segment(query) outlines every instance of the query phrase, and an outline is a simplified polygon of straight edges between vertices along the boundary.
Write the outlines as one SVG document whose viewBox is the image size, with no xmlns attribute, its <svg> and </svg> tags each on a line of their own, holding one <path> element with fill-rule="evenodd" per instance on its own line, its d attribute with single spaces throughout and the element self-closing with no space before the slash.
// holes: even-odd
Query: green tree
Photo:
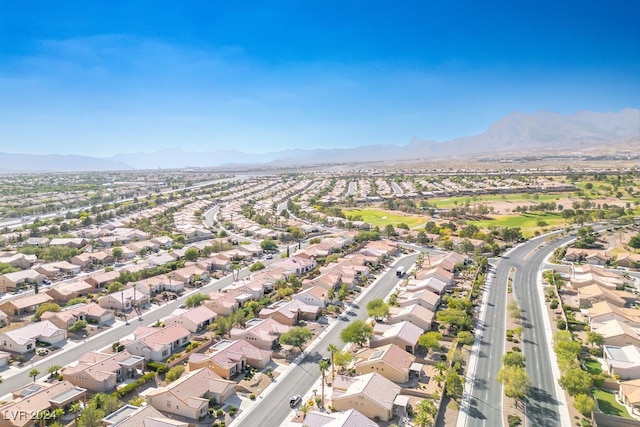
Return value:
<svg viewBox="0 0 640 427">
<path fill-rule="evenodd" d="M 85 330 L 87 326 L 87 322 L 84 320 L 77 320 L 68 328 L 69 332 L 76 333 Z"/>
<path fill-rule="evenodd" d="M 198 249 L 191 247 L 192 248 L 188 248 L 185 252 L 185 259 L 188 261 L 195 261 L 198 259 L 199 253 Z"/>
<path fill-rule="evenodd" d="M 338 347 L 334 344 L 329 344 L 327 348 L 327 350 L 330 354 L 331 361 L 332 379 L 332 383 L 335 379 L 335 363 L 334 359 L 335 353 L 339 351 Z"/>
<path fill-rule="evenodd" d="M 101 427 L 103 418 L 106 416 L 105 412 L 94 405 L 88 405 L 82 412 L 80 417 L 78 420 L 78 425 L 81 427 Z"/>
<path fill-rule="evenodd" d="M 428 350 L 437 350 L 441 348 L 440 340 L 442 339 L 442 334 L 436 331 L 429 331 L 419 337 L 418 344 Z"/>
<path fill-rule="evenodd" d="M 177 365 L 169 370 L 166 374 L 165 379 L 167 383 L 170 383 L 176 380 L 181 377 L 181 376 L 185 371 L 185 366 L 183 365 Z"/>
<path fill-rule="evenodd" d="M 340 288 L 337 295 L 338 299 L 341 303 L 344 303 L 345 302 L 349 295 L 349 290 L 346 284 L 343 284 Z"/>
<path fill-rule="evenodd" d="M 256 262 L 249 267 L 249 271 L 252 272 L 253 272 L 265 269 L 267 267 L 261 262 Z"/>
<path fill-rule="evenodd" d="M 361 320 L 356 320 L 351 323 L 342 330 L 340 336 L 342 341 L 346 343 L 353 343 L 357 344 L 361 347 L 366 343 L 373 334 L 373 327 L 365 322 Z"/>
<path fill-rule="evenodd" d="M 583 371 L 580 367 L 572 367 L 564 372 L 558 381 L 561 387 L 567 391 L 571 396 L 575 396 L 579 394 L 589 394 L 592 384 L 593 378 L 587 371 Z"/>
<path fill-rule="evenodd" d="M 431 399 L 424 399 L 415 406 L 414 411 L 415 415 L 413 421 L 413 422 L 416 427 L 432 427 L 435 421 L 435 417 L 437 413 L 437 408 Z"/>
<path fill-rule="evenodd" d="M 36 321 L 39 321 L 43 313 L 48 312 L 60 312 L 61 310 L 60 306 L 59 305 L 55 303 L 48 302 L 40 305 L 37 308 L 34 316 Z"/>
<path fill-rule="evenodd" d="M 504 354 L 502 358 L 502 362 L 504 366 L 514 366 L 524 368 L 526 359 L 524 355 L 520 352 L 510 351 Z"/>
<path fill-rule="evenodd" d="M 305 327 L 292 327 L 288 332 L 281 334 L 279 340 L 281 344 L 290 345 L 298 348 L 301 352 L 303 347 L 306 343 L 310 341 L 313 335 L 311 331 Z"/>
<path fill-rule="evenodd" d="M 459 375 L 455 369 L 451 368 L 448 372 L 446 377 L 445 384 L 445 390 L 447 395 L 456 401 L 462 394 L 463 390 L 463 380 L 461 375 Z"/>
<path fill-rule="evenodd" d="M 340 367 L 340 371 L 344 370 L 351 362 L 353 359 L 353 353 L 352 353 L 348 351 L 336 351 L 334 354 L 334 361 L 335 365 Z"/>
<path fill-rule="evenodd" d="M 588 332 L 587 333 L 587 341 L 591 346 L 595 345 L 599 347 L 601 347 L 604 343 L 604 336 L 595 332 L 591 331 L 590 331 Z"/>
<path fill-rule="evenodd" d="M 260 246 L 263 251 L 273 251 L 277 250 L 277 245 L 273 240 L 269 239 L 265 239 L 260 242 Z"/>
<path fill-rule="evenodd" d="M 32 368 L 28 374 L 29 377 L 33 378 L 33 379 L 34 384 L 37 377 L 40 373 L 40 371 L 34 368 L 33 369 Z"/>
<path fill-rule="evenodd" d="M 114 261 L 118 262 L 119 261 L 123 258 L 123 249 L 119 247 L 114 247 L 111 252 L 114 259 Z"/>
<path fill-rule="evenodd" d="M 592 413 L 595 408 L 595 400 L 587 394 L 577 394 L 574 399 L 574 406 L 580 413 L 586 417 L 590 417 Z"/>
<path fill-rule="evenodd" d="M 376 299 L 372 300 L 366 305 L 368 316 L 377 318 L 378 319 L 385 318 L 389 313 L 389 305 L 380 298 Z"/>
<path fill-rule="evenodd" d="M 201 305 L 203 301 L 208 300 L 210 299 L 208 295 L 205 295 L 200 293 L 196 293 L 188 297 L 185 301 L 185 306 L 190 308 L 192 307 L 196 307 Z"/>
<path fill-rule="evenodd" d="M 640 233 L 630 238 L 628 245 L 634 249 L 640 249 Z"/>
<path fill-rule="evenodd" d="M 74 402 L 76 403 L 72 403 L 69 407 L 69 412 L 73 413 L 74 415 L 74 425 L 78 425 L 78 413 L 81 411 L 82 407 L 80 403 L 78 402 Z"/>
<path fill-rule="evenodd" d="M 469 331 L 459 331 L 457 335 L 458 342 L 462 345 L 470 345 L 474 343 L 474 334 Z"/>
<path fill-rule="evenodd" d="M 497 377 L 497 381 L 503 385 L 505 394 L 507 396 L 513 398 L 517 401 L 524 399 L 526 394 L 529 382 L 528 375 L 525 368 L 517 366 L 503 366 L 498 373 Z"/>
<path fill-rule="evenodd" d="M 120 282 L 118 281 L 114 281 L 108 285 L 106 290 L 108 294 L 112 294 L 113 293 L 122 291 L 124 289 L 124 285 Z"/>
</svg>

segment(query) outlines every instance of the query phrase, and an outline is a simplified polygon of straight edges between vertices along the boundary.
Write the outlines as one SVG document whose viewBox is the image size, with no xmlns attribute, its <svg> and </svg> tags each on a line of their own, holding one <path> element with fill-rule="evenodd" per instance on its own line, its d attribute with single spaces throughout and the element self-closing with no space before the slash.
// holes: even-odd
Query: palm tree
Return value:
<svg viewBox="0 0 640 427">
<path fill-rule="evenodd" d="M 81 404 L 78 402 L 74 402 L 76 403 L 71 404 L 68 411 L 73 412 L 74 416 L 74 425 L 78 426 L 77 425 L 77 422 L 78 414 L 82 408 L 81 409 Z"/>
<path fill-rule="evenodd" d="M 334 354 L 338 351 L 339 351 L 338 347 L 334 344 L 329 344 L 326 350 L 330 353 L 331 361 L 332 384 L 335 379 L 335 371 L 334 358 Z"/>
<path fill-rule="evenodd" d="M 50 374 L 50 378 L 52 378 L 56 377 L 58 373 L 62 368 L 60 365 L 52 365 L 47 368 L 47 373 Z"/>
<path fill-rule="evenodd" d="M 37 377 L 40 373 L 41 372 L 34 368 L 29 372 L 28 376 L 33 378 L 33 379 L 34 384 Z"/>
<path fill-rule="evenodd" d="M 443 375 L 447 370 L 447 368 L 446 363 L 441 361 L 442 362 L 437 362 L 434 366 L 434 367 L 438 373 L 438 374 Z"/>
<path fill-rule="evenodd" d="M 319 363 L 319 368 L 321 372 L 322 376 L 322 406 L 324 409 L 325 400 L 324 402 L 325 396 L 324 390 L 325 388 L 325 374 L 326 372 L 329 368 L 329 362 L 325 360 L 321 360 Z"/>
</svg>

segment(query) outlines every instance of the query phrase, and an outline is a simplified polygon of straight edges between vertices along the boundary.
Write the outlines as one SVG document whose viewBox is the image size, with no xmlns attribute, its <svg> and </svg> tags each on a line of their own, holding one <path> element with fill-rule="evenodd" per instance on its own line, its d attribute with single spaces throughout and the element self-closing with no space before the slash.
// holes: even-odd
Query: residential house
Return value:
<svg viewBox="0 0 640 427">
<path fill-rule="evenodd" d="M 370 339 L 369 344 L 371 348 L 375 348 L 384 346 L 388 344 L 394 344 L 410 353 L 414 353 L 419 337 L 424 333 L 423 329 L 408 322 L 404 321 L 391 325 L 378 323 L 374 325 L 374 334 Z"/>
<path fill-rule="evenodd" d="M 305 427 L 378 427 L 379 424 L 371 420 L 356 409 L 349 409 L 349 410 L 338 412 L 325 412 L 311 411 L 306 414 L 303 425 Z"/>
<path fill-rule="evenodd" d="M 305 258 L 297 256 L 292 256 L 292 257 L 281 259 L 277 261 L 270 265 L 270 268 L 279 269 L 285 272 L 285 274 L 293 274 L 298 276 L 306 274 L 312 270 L 316 267 L 316 263 L 314 259 L 309 258 Z"/>
<path fill-rule="evenodd" d="M 355 361 L 355 372 L 358 376 L 373 372 L 377 372 L 386 378 L 394 382 L 401 383 L 408 381 L 412 366 L 417 358 L 394 344 L 389 344 L 375 349 L 369 348 L 364 348 L 356 352 L 354 359 Z"/>
<path fill-rule="evenodd" d="M 619 346 L 605 345 L 603 347 L 603 354 L 604 362 L 608 368 L 608 374 L 612 376 L 617 375 L 623 380 L 636 379 L 640 379 L 640 347 L 636 345 Z"/>
<path fill-rule="evenodd" d="M 589 323 L 592 328 L 596 328 L 607 321 L 616 319 L 622 322 L 635 327 L 640 327 L 640 310 L 631 308 L 623 308 L 613 304 L 605 300 L 594 304 L 588 310 Z"/>
<path fill-rule="evenodd" d="M 8 252 L 3 254 L 0 258 L 0 263 L 8 264 L 15 268 L 18 268 L 23 270 L 31 268 L 38 260 L 37 255 L 30 255 L 19 253 L 12 252 Z"/>
<path fill-rule="evenodd" d="M 166 359 L 177 350 L 187 345 L 189 341 L 190 332 L 181 325 L 171 325 L 163 328 L 145 327 L 139 327 L 133 332 L 134 338 L 130 340 L 125 340 L 121 341 L 127 351 L 135 355 L 142 356 L 147 360 L 158 361 L 162 361 Z"/>
<path fill-rule="evenodd" d="M 632 326 L 617 319 L 612 319 L 599 324 L 597 327 L 592 327 L 592 331 L 604 336 L 604 342 L 606 345 L 623 347 L 629 345 L 633 345 L 640 346 L 640 328 Z"/>
<path fill-rule="evenodd" d="M 60 283 L 53 287 L 51 287 L 43 291 L 59 304 L 63 305 L 72 299 L 80 297 L 87 296 L 94 289 L 92 285 L 83 280 L 76 280 L 76 281 Z"/>
<path fill-rule="evenodd" d="M 125 350 L 114 354 L 109 354 L 93 351 L 85 353 L 79 357 L 78 361 L 71 365 L 66 367 L 62 372 L 63 378 L 75 385 L 86 389 L 94 393 L 106 393 L 115 390 L 117 384 L 127 379 L 132 378 L 142 373 L 145 368 L 145 361 L 144 357 L 131 354 Z"/>
<path fill-rule="evenodd" d="M 160 412 L 152 406 L 148 405 L 140 407 L 137 407 L 127 404 L 102 419 L 102 427 L 190 427 L 189 423 L 166 417 Z"/>
<path fill-rule="evenodd" d="M 264 350 L 270 350 L 275 349 L 278 345 L 278 341 L 281 334 L 289 331 L 291 327 L 287 325 L 284 325 L 271 318 L 265 319 L 252 319 L 245 323 L 245 328 L 232 328 L 230 332 L 230 338 L 236 340 L 243 339 L 257 347 Z"/>
<path fill-rule="evenodd" d="M 98 303 L 101 307 L 113 310 L 126 311 L 134 307 L 139 307 L 149 303 L 149 296 L 140 289 L 140 290 L 133 286 L 126 288 L 122 291 L 111 293 L 98 298 Z"/>
<path fill-rule="evenodd" d="M 427 289 L 414 292 L 402 292 L 397 297 L 397 303 L 399 307 L 404 307 L 416 304 L 435 312 L 439 305 L 441 296 Z"/>
<path fill-rule="evenodd" d="M 0 304 L 0 309 L 9 316 L 14 317 L 19 317 L 35 313 L 38 307 L 42 304 L 50 302 L 53 302 L 53 298 L 44 292 L 36 294 L 25 296 L 4 302 Z"/>
<path fill-rule="evenodd" d="M 272 318 L 282 324 L 294 326 L 301 320 L 316 320 L 320 315 L 322 310 L 321 307 L 307 304 L 298 299 L 294 299 L 290 301 L 279 301 L 260 311 L 258 317 L 261 319 Z"/>
<path fill-rule="evenodd" d="M 637 417 L 640 416 L 640 379 L 633 379 L 635 380 L 624 381 L 620 381 L 619 386 L 618 397 L 621 402 L 626 406 L 630 413 Z"/>
<path fill-rule="evenodd" d="M 25 285 L 36 283 L 41 284 L 45 278 L 45 276 L 32 269 L 29 269 L 0 275 L 0 292 L 12 292 Z"/>
<path fill-rule="evenodd" d="M 36 346 L 36 341 L 41 341 L 50 344 L 63 345 L 67 338 L 67 334 L 65 330 L 59 328 L 49 321 L 43 320 L 43 321 L 32 323 L 17 329 L 0 333 L 0 349 L 16 353 L 26 353 L 30 351 L 34 351 Z"/>
<path fill-rule="evenodd" d="M 178 324 L 183 326 L 186 329 L 192 333 L 203 331 L 212 323 L 217 315 L 216 313 L 204 305 L 188 309 L 177 309 L 163 320 L 166 326 Z"/>
<path fill-rule="evenodd" d="M 9 361 L 11 358 L 11 354 L 7 352 L 1 351 L 0 352 L 0 368 L 4 367 L 8 365 L 9 365 Z"/>
<path fill-rule="evenodd" d="M 168 274 L 171 279 L 182 283 L 183 285 L 192 284 L 201 279 L 207 279 L 209 276 L 208 271 L 201 268 L 194 264 L 175 270 Z"/>
<path fill-rule="evenodd" d="M 88 304 L 83 303 L 68 307 L 59 312 L 45 312 L 41 317 L 42 320 L 48 320 L 59 328 L 67 330 L 78 320 L 86 321 L 91 324 L 101 325 L 114 319 L 114 314 L 112 311 L 102 308 L 97 304 L 92 302 Z"/>
<path fill-rule="evenodd" d="M 214 344 L 207 353 L 193 353 L 189 358 L 188 366 L 190 371 L 204 367 L 208 367 L 223 378 L 230 379 L 238 373 L 243 371 L 248 367 L 259 369 L 263 368 L 268 364 L 271 359 L 272 351 L 261 349 L 242 339 L 233 341 L 229 340 L 222 340 Z"/>
<path fill-rule="evenodd" d="M 586 265 L 574 266 L 572 275 L 570 279 L 570 286 L 575 289 L 576 289 L 593 284 L 597 284 L 612 289 L 622 289 L 625 285 L 630 286 L 633 284 L 633 280 L 627 278 L 598 266 L 587 264 Z"/>
<path fill-rule="evenodd" d="M 586 286 L 582 287 L 577 290 L 580 307 L 588 307 L 597 302 L 606 301 L 619 307 L 632 306 L 634 305 L 637 299 L 636 295 L 630 292 L 607 288 L 596 284 Z"/>
<path fill-rule="evenodd" d="M 83 238 L 53 238 L 49 243 L 50 246 L 67 246 L 67 247 L 79 249 L 87 245 L 88 241 Z"/>
<path fill-rule="evenodd" d="M 208 414 L 210 400 L 214 399 L 218 404 L 222 404 L 236 393 L 236 383 L 231 381 L 221 379 L 212 369 L 202 368 L 187 373 L 177 380 L 163 387 L 151 388 L 139 393 L 147 399 L 148 404 L 161 411 L 195 420 L 202 418 Z"/>
<path fill-rule="evenodd" d="M 446 291 L 449 286 L 447 283 L 441 280 L 434 276 L 430 276 L 422 280 L 410 279 L 406 282 L 405 288 L 407 292 L 415 292 L 423 290 L 428 290 L 438 295 L 442 295 Z"/>
<path fill-rule="evenodd" d="M 308 305 L 318 306 L 316 307 L 324 308 L 331 302 L 327 296 L 328 290 L 321 286 L 313 286 L 291 296 L 293 299 L 298 300 Z"/>
<path fill-rule="evenodd" d="M 152 243 L 158 244 L 161 248 L 166 249 L 170 249 L 173 244 L 173 240 L 171 237 L 167 236 L 159 236 L 151 239 L 150 239 Z"/>
<path fill-rule="evenodd" d="M 390 311 L 387 317 L 386 322 L 391 325 L 406 321 L 411 323 L 425 331 L 431 330 L 432 324 L 435 316 L 434 312 L 418 304 L 410 305 L 402 307 L 390 307 Z"/>
<path fill-rule="evenodd" d="M 76 386 L 67 381 L 62 381 L 51 384 L 45 383 L 36 383 L 30 384 L 13 391 L 13 400 L 0 406 L 0 427 L 30 427 L 39 424 L 33 415 L 45 411 L 53 412 L 56 409 L 68 409 L 72 403 L 86 401 L 86 390 Z"/>
<path fill-rule="evenodd" d="M 117 280 L 120 274 L 120 271 L 110 271 L 104 272 L 94 274 L 87 276 L 84 280 L 95 288 L 100 289 L 107 287 L 111 283 Z"/>
<path fill-rule="evenodd" d="M 66 274 L 70 274 L 74 275 L 80 273 L 81 267 L 77 265 L 70 263 L 66 261 L 59 261 L 55 262 L 43 264 L 35 266 L 34 269 L 40 273 L 50 278 Z"/>
<path fill-rule="evenodd" d="M 388 421 L 392 418 L 394 409 L 394 402 L 396 398 L 400 393 L 401 387 L 376 372 L 354 377 L 343 376 L 341 375 L 337 376 L 333 384 L 333 393 L 331 399 L 331 404 L 336 411 L 345 411 L 357 407 L 362 414 L 371 419 Z"/>
</svg>

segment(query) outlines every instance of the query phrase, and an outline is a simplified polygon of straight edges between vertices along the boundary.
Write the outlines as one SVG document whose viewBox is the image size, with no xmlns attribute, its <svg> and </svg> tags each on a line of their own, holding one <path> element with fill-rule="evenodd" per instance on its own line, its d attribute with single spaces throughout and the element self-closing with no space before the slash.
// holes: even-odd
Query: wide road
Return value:
<svg viewBox="0 0 640 427">
<path fill-rule="evenodd" d="M 550 348 L 545 329 L 546 308 L 540 304 L 541 290 L 538 284 L 543 261 L 556 248 L 576 238 L 572 236 L 563 237 L 548 243 L 544 243 L 548 236 L 542 236 L 518 245 L 500 259 L 490 261 L 494 266 L 487 276 L 484 299 L 482 304 L 478 326 L 480 341 L 477 350 L 476 368 L 470 374 L 475 376 L 469 379 L 472 385 L 462 409 L 466 417 L 457 425 L 474 426 L 503 426 L 503 387 L 495 380 L 502 365 L 501 360 L 503 354 L 506 328 L 506 308 L 507 284 L 510 273 L 513 269 L 513 289 L 515 297 L 522 311 L 522 319 L 524 328 L 522 349 L 526 359 L 527 371 L 532 384 L 527 398 L 526 411 L 527 424 L 537 426 L 558 426 L 562 424 L 556 392 L 557 386 L 553 376 Z"/>
<path fill-rule="evenodd" d="M 344 345 L 340 339 L 340 332 L 348 323 L 348 321 L 340 321 L 340 323 L 326 334 L 303 360 L 290 371 L 286 375 L 266 396 L 246 414 L 240 416 L 231 424 L 246 427 L 278 426 L 294 416 L 294 411 L 290 408 L 288 403 L 291 395 L 299 394 L 302 396 L 310 390 L 321 375 L 318 364 L 322 357 L 329 355 L 326 349 L 329 344 L 334 344 L 340 348 Z M 358 302 L 358 308 L 350 308 L 355 315 L 349 317 L 349 321 L 359 319 L 364 321 L 367 317 L 366 308 L 367 302 L 377 298 L 385 298 L 399 281 L 395 273 L 397 267 L 404 266 L 407 271 L 415 261 L 417 254 L 400 259 L 385 275 L 381 276 L 378 280 Z"/>
<path fill-rule="evenodd" d="M 557 368 L 552 363 L 550 352 L 554 351 L 550 347 L 545 328 L 545 321 L 549 322 L 545 306 L 540 303 L 543 290 L 539 284 L 543 261 L 556 248 L 571 241 L 576 236 L 567 236 L 558 239 L 548 244 L 544 244 L 544 238 L 533 239 L 512 251 L 509 258 L 502 261 L 505 269 L 515 268 L 513 283 L 514 294 L 522 312 L 522 324 L 524 328 L 522 347 L 526 360 L 526 365 L 531 384 L 526 400 L 526 421 L 528 425 L 542 426 L 559 426 L 564 424 L 559 408 L 560 404 L 557 393 L 557 384 L 552 371 Z"/>
<path fill-rule="evenodd" d="M 504 352 L 506 300 L 506 284 L 509 270 L 500 267 L 494 268 L 496 262 L 492 261 L 486 277 L 482 311 L 476 327 L 480 337 L 479 346 L 473 345 L 477 355 L 475 370 L 469 374 L 476 375 L 471 380 L 470 396 L 465 396 L 465 403 L 461 409 L 466 416 L 464 426 L 503 426 L 502 393 L 502 387 L 496 380 L 497 374 L 501 367 L 501 359 Z"/>
</svg>

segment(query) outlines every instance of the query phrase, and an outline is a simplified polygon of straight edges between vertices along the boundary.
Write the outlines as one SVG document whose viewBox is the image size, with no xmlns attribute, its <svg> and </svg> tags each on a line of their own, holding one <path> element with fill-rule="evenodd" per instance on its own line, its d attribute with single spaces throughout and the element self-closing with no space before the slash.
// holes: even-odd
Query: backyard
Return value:
<svg viewBox="0 0 640 427">
<path fill-rule="evenodd" d="M 608 391 L 600 389 L 595 389 L 593 392 L 594 398 L 597 400 L 598 406 L 603 413 L 610 415 L 618 416 L 631 419 L 632 418 L 628 413 L 625 407 L 616 400 L 615 393 Z"/>
</svg>

